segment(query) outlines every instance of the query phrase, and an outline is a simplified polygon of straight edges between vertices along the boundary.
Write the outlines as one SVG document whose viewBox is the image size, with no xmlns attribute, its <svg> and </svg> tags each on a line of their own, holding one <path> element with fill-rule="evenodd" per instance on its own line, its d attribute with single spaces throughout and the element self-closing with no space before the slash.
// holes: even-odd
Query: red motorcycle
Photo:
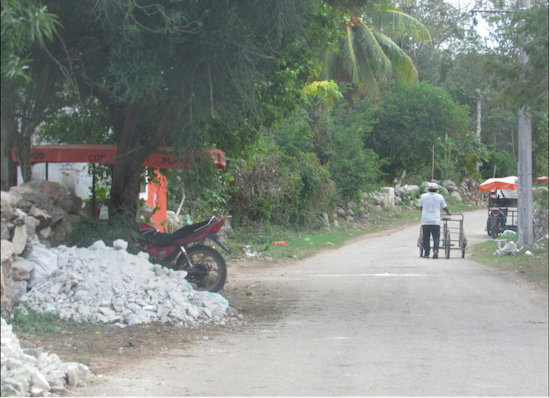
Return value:
<svg viewBox="0 0 550 398">
<path fill-rule="evenodd" d="M 227 267 L 225 261 L 219 252 L 213 248 L 204 244 L 207 239 L 213 241 L 231 255 L 231 250 L 219 240 L 217 234 L 225 223 L 225 218 L 218 220 L 213 217 L 209 220 L 186 226 L 171 234 L 163 233 L 153 226 L 145 223 L 140 224 L 138 244 L 144 247 L 151 257 L 163 265 L 177 271 L 182 270 L 188 273 L 186 279 L 192 284 L 195 289 L 216 292 L 223 288 L 227 277 Z"/>
</svg>

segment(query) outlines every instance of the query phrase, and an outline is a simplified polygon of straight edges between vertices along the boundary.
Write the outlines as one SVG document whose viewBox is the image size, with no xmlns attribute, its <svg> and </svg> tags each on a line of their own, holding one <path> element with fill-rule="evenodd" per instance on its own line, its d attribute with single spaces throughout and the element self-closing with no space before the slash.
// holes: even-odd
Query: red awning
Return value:
<svg viewBox="0 0 550 398">
<path fill-rule="evenodd" d="M 42 163 L 91 163 L 114 164 L 117 151 L 116 145 L 91 145 L 84 144 L 80 145 L 47 145 L 31 147 L 31 164 Z M 174 149 L 163 147 L 158 149 L 165 153 L 154 153 L 144 162 L 143 167 L 167 168 L 174 168 L 178 166 L 174 156 L 169 154 Z M 206 151 L 212 158 L 216 168 L 224 170 L 226 166 L 225 153 L 217 149 L 211 149 Z M 17 166 L 19 163 L 15 149 L 12 149 L 12 160 Z"/>
</svg>

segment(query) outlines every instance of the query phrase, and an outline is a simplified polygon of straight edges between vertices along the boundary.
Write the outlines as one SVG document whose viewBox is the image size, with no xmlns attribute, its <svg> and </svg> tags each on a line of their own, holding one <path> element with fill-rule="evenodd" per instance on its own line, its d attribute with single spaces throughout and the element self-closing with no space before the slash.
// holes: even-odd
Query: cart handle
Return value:
<svg viewBox="0 0 550 398">
<path fill-rule="evenodd" d="M 442 218 L 442 221 L 461 221 L 458 219 L 454 220 L 449 216 Z M 464 217 L 463 213 L 451 213 L 451 216 L 461 216 L 463 221 Z"/>
</svg>

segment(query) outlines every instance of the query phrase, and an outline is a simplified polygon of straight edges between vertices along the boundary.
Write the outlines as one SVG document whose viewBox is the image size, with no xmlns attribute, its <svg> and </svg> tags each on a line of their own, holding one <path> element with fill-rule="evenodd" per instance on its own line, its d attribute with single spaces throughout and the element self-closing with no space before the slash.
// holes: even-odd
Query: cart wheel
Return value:
<svg viewBox="0 0 550 398">
<path fill-rule="evenodd" d="M 445 235 L 445 258 L 448 259 L 450 258 L 450 251 L 451 247 L 450 237 L 450 233 L 447 231 Z"/>
</svg>

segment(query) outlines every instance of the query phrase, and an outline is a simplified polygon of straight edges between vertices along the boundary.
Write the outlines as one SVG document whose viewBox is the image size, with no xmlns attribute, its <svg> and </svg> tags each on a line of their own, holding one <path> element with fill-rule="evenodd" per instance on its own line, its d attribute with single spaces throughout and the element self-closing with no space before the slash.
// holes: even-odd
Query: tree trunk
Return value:
<svg viewBox="0 0 550 398">
<path fill-rule="evenodd" d="M 13 128 L 12 123 L 9 123 L 11 119 L 3 115 L 1 119 L 1 139 L 0 160 L 1 182 L 1 191 L 8 191 L 11 187 L 16 185 L 17 176 L 17 170 L 11 160 L 11 150 L 13 146 L 13 142 L 12 135 L 10 135 L 10 129 Z"/>
<path fill-rule="evenodd" d="M 138 155 L 129 161 L 125 160 L 117 160 L 113 168 L 113 179 L 111 191 L 111 209 L 116 213 L 126 213 L 133 216 L 137 210 L 137 201 L 139 193 L 139 189 L 141 165 L 147 157 L 145 156 L 141 162 L 137 161 Z"/>
<path fill-rule="evenodd" d="M 38 60 L 43 63 L 36 67 L 32 83 L 27 85 L 24 91 L 12 81 L 5 83 L 9 88 L 3 93 L 7 98 L 2 103 L 2 141 L 6 138 L 7 142 L 3 143 L 2 156 L 10 156 L 11 147 L 15 147 L 24 182 L 30 182 L 32 176 L 30 148 L 36 128 L 44 121 L 47 116 L 75 101 L 69 96 L 66 100 L 57 102 L 52 101 L 56 92 L 56 83 L 60 76 L 50 57 L 43 53 L 44 59 Z M 9 160 L 2 159 L 2 169 L 5 163 L 9 165 Z M 2 189 L 4 189 L 4 177 L 2 177 Z"/>
<path fill-rule="evenodd" d="M 173 112 L 168 112 L 165 118 L 154 128 L 140 124 L 140 104 L 136 102 L 123 107 L 121 104 L 109 106 L 117 148 L 117 155 L 113 169 L 110 207 L 114 213 L 136 215 L 139 192 L 141 168 L 144 162 L 159 146 L 174 125 L 177 115 Z"/>
<path fill-rule="evenodd" d="M 145 148 L 139 145 L 137 132 L 139 112 L 139 103 L 133 103 L 123 108 L 122 106 L 110 105 L 110 112 L 113 123 L 115 138 L 117 145 L 117 156 L 113 168 L 110 206 L 113 212 L 118 213 L 127 212 L 134 215 L 137 210 L 137 200 L 139 193 L 139 180 L 141 169 L 141 165 L 150 153 L 146 153 Z"/>
<path fill-rule="evenodd" d="M 26 136 L 22 134 L 19 134 L 15 137 L 14 144 L 16 150 L 17 156 L 21 170 L 22 177 L 24 182 L 30 182 L 32 177 L 31 158 L 31 154 L 30 150 L 31 146 L 31 137 Z"/>
</svg>

